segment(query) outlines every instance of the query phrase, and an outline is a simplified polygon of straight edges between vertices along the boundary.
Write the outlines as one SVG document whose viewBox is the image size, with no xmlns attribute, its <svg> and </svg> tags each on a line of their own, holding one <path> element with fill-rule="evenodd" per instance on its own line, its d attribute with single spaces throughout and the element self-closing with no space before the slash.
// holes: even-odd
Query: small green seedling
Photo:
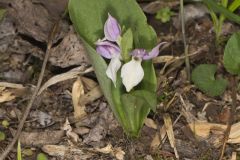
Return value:
<svg viewBox="0 0 240 160">
<path fill-rule="evenodd" d="M 1 9 L 0 7 L 0 23 L 2 21 L 5 15 L 6 11 L 6 9 Z"/>
<path fill-rule="evenodd" d="M 37 156 L 37 160 L 48 160 L 47 156 L 43 153 L 39 153 Z"/>
<path fill-rule="evenodd" d="M 163 7 L 165 8 L 161 8 L 157 13 L 155 17 L 157 19 L 158 19 L 163 23 L 169 22 L 172 15 L 173 17 L 174 13 L 174 12 L 171 11 L 169 7 Z"/>
<path fill-rule="evenodd" d="M 4 141 L 5 140 L 6 136 L 4 132 L 0 131 L 0 141 Z"/>
<path fill-rule="evenodd" d="M 197 87 L 202 91 L 207 94 L 211 96 L 218 96 L 222 94 L 225 90 L 227 86 L 228 82 L 224 79 L 220 78 L 219 79 L 215 79 L 214 75 L 215 75 L 217 68 L 217 66 L 213 64 L 201 64 L 194 69 L 192 73 L 192 80 Z M 225 47 L 223 60 L 224 64 L 224 66 L 229 73 L 233 75 L 240 75 L 240 32 L 237 32 L 232 35 L 228 41 Z"/>
<path fill-rule="evenodd" d="M 239 15 L 233 13 L 240 5 L 240 1 L 238 0 L 234 0 L 230 5 L 228 0 L 221 0 L 220 4 L 219 4 L 214 0 L 203 0 L 203 1 L 207 6 L 210 12 L 211 17 L 213 21 L 214 29 L 216 36 L 216 45 L 218 46 L 221 42 L 221 37 L 222 27 L 223 23 L 226 18 L 230 20 L 239 24 L 240 24 L 240 16 L 237 16 Z M 219 14 L 219 15 L 217 14 L 218 12 Z"/>
<path fill-rule="evenodd" d="M 32 156 L 33 154 L 33 150 L 29 148 L 25 149 L 23 149 L 22 152 L 23 157 L 28 156 Z"/>
<path fill-rule="evenodd" d="M 2 122 L 2 126 L 5 128 L 8 128 L 9 126 L 9 122 L 7 120 L 3 120 Z"/>
</svg>

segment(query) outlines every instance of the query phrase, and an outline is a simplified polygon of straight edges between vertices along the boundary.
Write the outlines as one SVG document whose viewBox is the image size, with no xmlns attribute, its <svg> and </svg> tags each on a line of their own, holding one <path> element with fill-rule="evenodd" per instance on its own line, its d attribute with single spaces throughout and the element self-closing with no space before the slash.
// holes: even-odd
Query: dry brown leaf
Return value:
<svg viewBox="0 0 240 160">
<path fill-rule="evenodd" d="M 223 135 L 227 127 L 227 125 L 218 124 L 214 123 L 210 123 L 206 122 L 197 121 L 190 124 L 188 124 L 188 126 L 191 130 L 197 137 L 198 138 L 202 140 L 206 139 L 210 137 L 210 135 L 214 136 L 214 134 L 218 136 L 219 138 L 218 142 L 222 141 L 218 135 Z M 229 143 L 240 143 L 240 122 L 239 122 L 232 125 L 228 141 L 226 142 Z"/>
<path fill-rule="evenodd" d="M 81 149 L 73 147 L 66 146 L 62 145 L 44 145 L 41 149 L 46 153 L 50 155 L 50 156 L 54 156 L 65 157 L 67 156 L 67 154 L 77 155 L 81 155 L 85 157 L 85 156 L 92 157 L 88 154 L 84 153 Z"/>
<path fill-rule="evenodd" d="M 93 71 L 93 68 L 91 67 L 86 69 L 82 66 L 78 67 L 77 67 L 65 73 L 60 74 L 55 76 L 51 78 L 45 83 L 44 84 L 39 90 L 38 95 L 39 95 L 46 89 L 50 86 L 55 84 L 66 80 L 75 78 L 79 75 L 82 75 Z"/>
<path fill-rule="evenodd" d="M 237 160 L 237 152 L 232 152 L 232 155 L 231 160 Z"/>
<path fill-rule="evenodd" d="M 180 57 L 168 56 L 159 56 L 153 59 L 153 63 L 164 63 L 174 61 L 174 60 L 179 58 Z"/>
<path fill-rule="evenodd" d="M 84 95 L 81 96 L 79 101 L 80 105 L 85 105 L 96 100 L 97 99 L 103 96 L 103 94 L 100 87 L 98 86 L 95 87 L 90 91 Z"/>
<path fill-rule="evenodd" d="M 97 86 L 98 85 L 97 82 L 96 82 L 93 80 L 89 78 L 85 77 L 81 77 L 81 79 L 83 83 L 87 90 L 91 90 Z"/>
<path fill-rule="evenodd" d="M 4 87 L 0 87 L 0 103 L 1 103 L 5 102 L 10 101 L 16 98 L 14 94 L 13 96 L 13 93 L 8 90 Z"/>
<path fill-rule="evenodd" d="M 81 105 L 79 102 L 81 96 L 82 97 L 84 94 L 84 89 L 80 76 L 74 83 L 72 89 L 72 100 L 74 108 L 74 115 L 75 119 L 80 119 L 85 116 L 86 116 L 85 107 L 85 105 Z"/>
<path fill-rule="evenodd" d="M 98 152 L 105 154 L 110 154 L 114 156 L 114 158 L 115 156 L 117 160 L 124 160 L 124 157 L 125 153 L 120 147 L 114 148 L 113 148 L 111 144 L 109 144 L 105 147 L 101 148 L 98 148 L 94 149 Z"/>
<path fill-rule="evenodd" d="M 101 148 L 97 148 L 95 149 L 96 151 L 101 153 L 108 154 L 113 152 L 113 148 L 111 144 L 109 144 L 105 147 Z"/>
<path fill-rule="evenodd" d="M 74 133 L 71 126 L 68 120 L 67 118 L 62 129 L 66 131 L 66 133 L 67 137 L 71 139 L 72 141 L 76 143 L 80 141 L 80 139 L 78 135 L 77 133 L 76 135 L 75 131 Z"/>
<path fill-rule="evenodd" d="M 12 83 L 6 82 L 0 82 L 0 87 L 4 87 L 13 88 L 21 89 L 25 87 L 21 84 Z"/>
<path fill-rule="evenodd" d="M 152 141 L 150 146 L 152 150 L 156 150 L 161 143 L 160 138 L 158 133 L 156 133 Z"/>
<path fill-rule="evenodd" d="M 178 160 L 179 158 L 179 156 L 177 151 L 175 139 L 174 135 L 172 122 L 170 117 L 169 114 L 164 114 L 163 116 L 164 122 L 164 126 L 165 126 L 169 141 L 171 146 L 174 150 L 175 155 Z"/>
<path fill-rule="evenodd" d="M 37 147 L 48 144 L 55 144 L 59 143 L 62 139 L 64 135 L 64 131 L 62 130 L 49 130 L 51 131 L 31 132 L 21 132 L 20 138 L 21 144 L 31 146 L 37 146 Z M 17 131 L 10 128 L 12 135 L 15 135 Z"/>
<path fill-rule="evenodd" d="M 144 121 L 144 123 L 146 126 L 150 128 L 157 129 L 157 125 L 152 119 L 148 118 L 147 117 Z"/>
<path fill-rule="evenodd" d="M 115 151 L 113 153 L 117 160 L 124 160 L 124 158 L 125 152 L 119 147 L 113 150 Z"/>
</svg>

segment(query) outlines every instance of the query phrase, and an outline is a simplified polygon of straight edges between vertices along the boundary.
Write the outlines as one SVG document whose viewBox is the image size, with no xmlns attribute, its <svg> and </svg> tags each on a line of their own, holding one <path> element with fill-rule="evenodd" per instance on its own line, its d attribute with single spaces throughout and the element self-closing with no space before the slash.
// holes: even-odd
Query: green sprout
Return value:
<svg viewBox="0 0 240 160">
<path fill-rule="evenodd" d="M 157 19 L 158 19 L 163 23 L 169 22 L 172 15 L 174 15 L 174 12 L 171 11 L 169 7 L 163 7 L 165 8 L 161 8 L 157 13 L 155 17 Z"/>
<path fill-rule="evenodd" d="M 6 136 L 4 132 L 0 131 L 0 141 L 1 141 L 5 140 Z"/>
<path fill-rule="evenodd" d="M 228 0 L 221 0 L 220 4 L 213 0 L 203 0 L 203 1 L 207 6 L 209 10 L 211 17 L 213 21 L 214 30 L 216 37 L 216 46 L 218 46 L 221 42 L 221 38 L 222 26 L 226 18 L 235 22 L 238 23 L 240 22 L 240 17 L 232 13 L 240 6 L 240 2 L 239 0 L 235 0 L 230 4 L 229 5 Z M 217 14 L 218 12 L 219 14 L 219 15 Z"/>
<path fill-rule="evenodd" d="M 4 128 L 8 128 L 9 124 L 10 123 L 6 120 L 4 120 L 2 121 L 2 125 Z"/>
<path fill-rule="evenodd" d="M 37 156 L 37 160 L 48 160 L 47 156 L 45 154 L 41 153 L 40 152 Z"/>
</svg>

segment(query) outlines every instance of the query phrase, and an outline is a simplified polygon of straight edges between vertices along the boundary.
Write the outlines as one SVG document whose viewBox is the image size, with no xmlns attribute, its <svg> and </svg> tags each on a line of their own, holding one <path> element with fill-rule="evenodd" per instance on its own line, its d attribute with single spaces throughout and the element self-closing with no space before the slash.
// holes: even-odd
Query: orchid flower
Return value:
<svg viewBox="0 0 240 160">
<path fill-rule="evenodd" d="M 111 79 L 114 84 L 115 88 L 116 87 L 116 83 L 117 71 L 120 69 L 121 65 L 121 61 L 120 47 L 116 44 L 120 44 L 118 42 L 121 37 L 121 30 L 120 26 L 115 18 L 114 18 L 109 14 L 108 13 L 108 18 L 104 26 L 104 33 L 105 37 L 101 40 L 98 40 L 96 43 L 97 48 L 96 49 L 97 53 L 98 53 L 102 56 L 107 59 L 111 59 L 106 71 L 107 76 Z"/>
<path fill-rule="evenodd" d="M 159 44 L 155 47 L 149 52 L 148 52 L 144 49 L 135 49 L 131 52 L 132 58 L 132 60 L 122 66 L 121 71 L 121 75 L 122 81 L 125 87 L 127 92 L 128 92 L 134 87 L 138 85 L 142 80 L 144 76 L 144 71 L 141 65 L 142 60 L 149 60 L 159 55 L 159 49 L 162 44 L 165 44 L 165 42 Z"/>
<path fill-rule="evenodd" d="M 113 17 L 109 14 L 108 13 L 108 18 L 106 22 L 105 21 L 104 30 L 105 39 L 112 42 L 117 42 L 120 37 L 121 37 L 121 30 L 120 26 L 115 18 Z"/>
</svg>

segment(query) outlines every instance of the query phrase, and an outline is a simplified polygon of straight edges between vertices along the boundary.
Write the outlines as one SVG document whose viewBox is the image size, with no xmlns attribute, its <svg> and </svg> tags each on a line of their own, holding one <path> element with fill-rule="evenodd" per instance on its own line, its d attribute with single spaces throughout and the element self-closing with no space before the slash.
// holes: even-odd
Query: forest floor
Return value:
<svg viewBox="0 0 240 160">
<path fill-rule="evenodd" d="M 209 97 L 188 81 L 185 67 L 184 50 L 181 27 L 179 17 L 179 0 L 168 2 L 146 2 L 138 1 L 146 14 L 149 23 L 157 32 L 159 41 L 169 42 L 161 51 L 159 56 L 153 60 L 158 78 L 158 95 L 161 100 L 155 112 L 151 112 L 145 122 L 139 138 L 133 139 L 126 136 L 121 127 L 115 119 L 108 105 L 99 88 L 94 72 L 88 59 L 83 45 L 79 40 L 68 17 L 62 18 L 59 22 L 59 30 L 53 40 L 53 46 L 44 77 L 41 89 L 34 102 L 20 137 L 23 159 L 29 160 L 36 159 L 37 154 L 44 153 L 50 160 L 65 159 L 71 159 L 82 160 L 86 159 L 95 160 L 129 159 L 146 160 L 175 159 L 179 157 L 186 160 L 214 160 L 219 159 L 232 102 L 230 85 L 222 96 Z M 14 136 L 21 118 L 37 84 L 47 46 L 48 38 L 51 29 L 65 9 L 66 0 L 0 0 L 0 7 L 7 10 L 0 24 L 0 137 L 4 134 L 5 138 L 0 139 L 0 152 L 3 152 Z M 185 4 L 186 37 L 192 70 L 197 64 L 208 63 L 217 64 L 218 68 L 217 74 L 227 79 L 231 78 L 223 66 L 223 49 L 226 42 L 216 48 L 212 21 L 205 7 L 198 3 Z M 169 22 L 163 23 L 154 17 L 156 13 L 162 6 L 168 6 L 174 13 Z M 239 150 L 239 142 L 228 141 L 224 154 L 225 159 L 235 159 Z M 73 99 L 82 95 L 83 116 L 79 121 L 74 118 L 75 112 Z M 226 39 L 233 33 L 239 29 L 238 25 L 226 21 L 223 26 L 222 34 Z M 239 107 L 240 96 L 237 94 L 237 108 L 235 114 L 235 132 L 230 134 L 239 134 Z M 17 148 L 16 145 L 8 156 L 10 160 L 16 159 Z M 77 92 L 72 88 L 77 86 Z M 169 133 L 173 130 L 173 134 Z"/>
</svg>

